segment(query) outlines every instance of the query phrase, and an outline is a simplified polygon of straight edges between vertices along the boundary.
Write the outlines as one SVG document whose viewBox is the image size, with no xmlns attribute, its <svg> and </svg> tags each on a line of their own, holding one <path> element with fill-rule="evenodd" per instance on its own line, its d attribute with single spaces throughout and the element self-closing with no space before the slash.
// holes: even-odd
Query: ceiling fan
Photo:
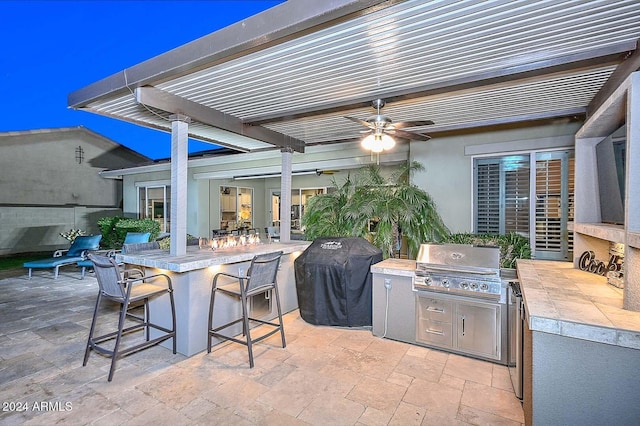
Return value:
<svg viewBox="0 0 640 426">
<path fill-rule="evenodd" d="M 392 148 L 396 142 L 390 136 L 394 136 L 405 139 L 411 140 L 428 141 L 431 137 L 424 134 L 402 130 L 404 128 L 418 127 L 435 124 L 430 120 L 394 122 L 387 116 L 381 114 L 380 111 L 385 104 L 385 100 L 377 99 L 372 102 L 372 107 L 377 110 L 377 114 L 365 120 L 353 117 L 345 116 L 348 119 L 369 128 L 370 129 L 362 132 L 365 133 L 370 133 L 363 141 L 363 146 L 376 152 Z"/>
</svg>

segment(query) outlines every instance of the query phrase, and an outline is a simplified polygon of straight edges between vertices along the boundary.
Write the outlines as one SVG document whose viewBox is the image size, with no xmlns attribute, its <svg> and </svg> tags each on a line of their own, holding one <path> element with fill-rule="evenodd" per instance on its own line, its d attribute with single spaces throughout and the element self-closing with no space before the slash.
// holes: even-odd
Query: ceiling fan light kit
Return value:
<svg viewBox="0 0 640 426">
<path fill-rule="evenodd" d="M 372 107 L 377 110 L 377 114 L 365 120 L 353 117 L 344 117 L 350 120 L 369 128 L 369 134 L 362 140 L 361 144 L 363 148 L 371 151 L 372 154 L 377 153 L 379 163 L 379 153 L 391 149 L 395 146 L 396 142 L 390 134 L 406 139 L 426 141 L 431 138 L 423 134 L 405 131 L 399 129 L 407 127 L 417 127 L 435 124 L 429 120 L 421 121 L 393 122 L 390 118 L 380 113 L 380 109 L 385 105 L 385 101 L 381 99 L 377 99 L 372 102 Z"/>
<path fill-rule="evenodd" d="M 393 148 L 396 143 L 394 139 L 390 136 L 384 133 L 376 133 L 374 134 L 370 134 L 362 140 L 361 145 L 366 149 L 371 151 L 375 153 L 379 153 L 385 150 L 389 150 Z"/>
</svg>

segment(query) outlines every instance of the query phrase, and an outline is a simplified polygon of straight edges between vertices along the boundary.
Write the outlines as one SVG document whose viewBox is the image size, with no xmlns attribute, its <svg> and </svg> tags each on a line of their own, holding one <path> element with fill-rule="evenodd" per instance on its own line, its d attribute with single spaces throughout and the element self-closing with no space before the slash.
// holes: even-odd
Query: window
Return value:
<svg viewBox="0 0 640 426">
<path fill-rule="evenodd" d="M 301 230 L 301 220 L 309 199 L 317 195 L 326 193 L 326 188 L 307 188 L 305 189 L 292 189 L 291 194 L 291 229 L 295 231 Z M 280 222 L 280 191 L 272 191 L 271 200 L 271 205 L 272 225 L 279 226 Z"/>
<path fill-rule="evenodd" d="M 503 234 L 513 232 L 529 237 L 536 258 L 541 259 L 566 260 L 571 258 L 573 241 L 572 234 L 568 232 L 568 223 L 573 220 L 574 181 L 574 166 L 573 151 L 561 151 L 541 152 L 518 155 L 478 158 L 474 159 L 474 231 L 480 234 Z M 535 224 L 535 230 L 531 230 L 531 223 Z M 535 204 L 531 205 L 530 200 L 535 200 Z M 534 167 L 533 182 L 531 172 Z"/>
<path fill-rule="evenodd" d="M 249 188 L 225 186 L 220 186 L 220 228 L 224 230 L 231 231 L 238 229 L 247 229 L 253 227 L 253 189 Z"/>
<path fill-rule="evenodd" d="M 138 219 L 148 218 L 157 221 L 160 225 L 160 232 L 169 232 L 170 228 L 170 221 L 169 217 L 170 211 L 170 186 L 166 185 L 161 185 L 157 186 L 140 186 L 138 189 Z"/>
</svg>

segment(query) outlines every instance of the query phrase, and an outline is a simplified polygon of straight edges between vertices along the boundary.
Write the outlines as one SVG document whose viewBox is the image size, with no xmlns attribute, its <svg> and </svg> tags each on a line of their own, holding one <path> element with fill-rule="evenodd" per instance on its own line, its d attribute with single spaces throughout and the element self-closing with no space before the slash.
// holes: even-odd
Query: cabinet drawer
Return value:
<svg viewBox="0 0 640 426">
<path fill-rule="evenodd" d="M 436 320 L 426 319 L 419 319 L 417 325 L 416 336 L 416 340 L 421 343 L 436 345 L 442 347 L 451 348 L 453 344 L 452 324 L 449 322 L 444 322 Z"/>
<path fill-rule="evenodd" d="M 445 322 L 452 322 L 453 303 L 451 301 L 426 297 L 418 297 L 418 301 L 419 319 L 430 319 Z"/>
</svg>

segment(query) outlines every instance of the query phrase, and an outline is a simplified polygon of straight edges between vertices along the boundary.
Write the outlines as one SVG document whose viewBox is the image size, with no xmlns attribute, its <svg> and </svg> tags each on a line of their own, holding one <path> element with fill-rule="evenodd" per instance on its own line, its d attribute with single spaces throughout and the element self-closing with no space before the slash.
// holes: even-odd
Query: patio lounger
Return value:
<svg viewBox="0 0 640 426">
<path fill-rule="evenodd" d="M 147 243 L 150 238 L 150 232 L 143 233 L 137 232 L 128 232 L 125 237 L 123 244 L 128 244 Z M 89 259 L 85 257 L 82 261 L 77 262 L 77 266 L 81 268 L 81 279 L 84 279 L 87 268 L 93 268 L 93 262 Z M 107 250 L 102 253 L 93 253 L 100 255 L 106 255 L 106 257 L 114 257 L 116 253 L 120 252 L 120 250 L 115 250 Z"/>
<path fill-rule="evenodd" d="M 80 236 L 75 239 L 68 250 L 56 250 L 51 258 L 44 259 L 26 262 L 22 266 L 29 269 L 29 279 L 32 275 L 32 269 L 45 269 L 54 268 L 54 278 L 57 279 L 60 266 L 72 264 L 85 260 L 87 252 L 93 250 L 98 250 L 102 234 L 92 236 Z"/>
</svg>

